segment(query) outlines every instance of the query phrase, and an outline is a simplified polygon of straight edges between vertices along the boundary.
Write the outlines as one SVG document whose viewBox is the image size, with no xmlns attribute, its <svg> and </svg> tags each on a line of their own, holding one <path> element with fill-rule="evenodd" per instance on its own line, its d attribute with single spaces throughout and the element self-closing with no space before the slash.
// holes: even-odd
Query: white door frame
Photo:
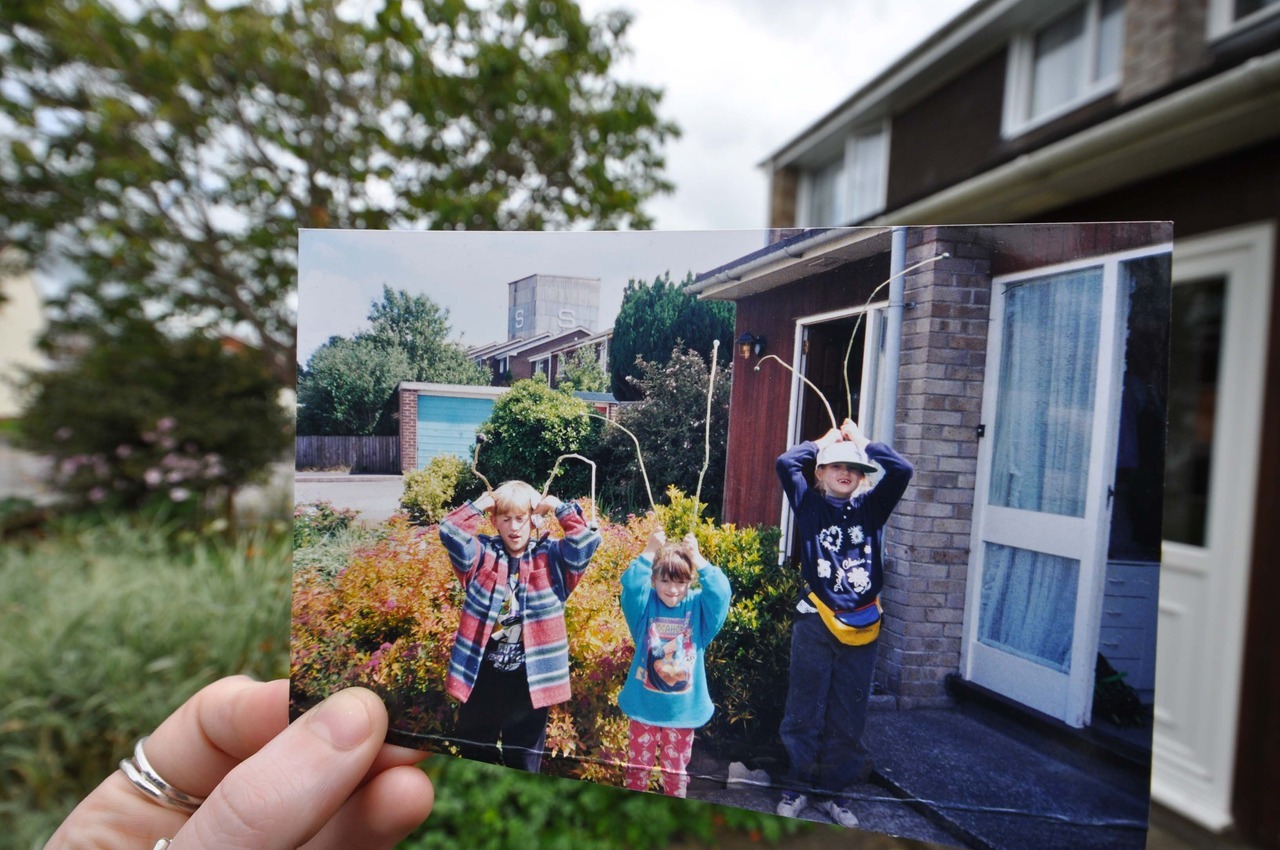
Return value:
<svg viewBox="0 0 1280 850">
<path fill-rule="evenodd" d="M 873 368 L 878 362 L 879 348 L 879 331 L 874 317 L 888 306 L 888 300 L 882 300 L 854 307 L 803 316 L 796 319 L 793 337 L 793 354 L 789 365 L 802 375 L 807 365 L 804 345 L 810 326 L 864 313 L 864 341 L 862 383 L 865 388 L 869 374 L 874 382 L 878 371 Z M 795 445 L 799 435 L 799 421 L 802 408 L 803 392 L 813 392 L 800 378 L 798 374 L 788 373 L 791 377 L 790 394 L 788 405 L 787 446 Z M 792 550 L 793 513 L 784 493 L 781 499 L 779 525 L 781 532 L 779 547 L 779 563 L 783 562 Z M 860 424 L 868 414 L 868 405 L 875 394 L 863 391 L 860 398 L 858 415 Z"/>
<path fill-rule="evenodd" d="M 1174 284 L 1222 276 L 1227 282 L 1216 406 L 1205 548 L 1167 541 L 1163 544 L 1157 648 L 1152 796 L 1158 802 L 1215 831 L 1230 826 L 1249 579 L 1262 432 L 1262 412 L 1276 223 L 1265 222 L 1176 241 L 1173 268 Z"/>
</svg>

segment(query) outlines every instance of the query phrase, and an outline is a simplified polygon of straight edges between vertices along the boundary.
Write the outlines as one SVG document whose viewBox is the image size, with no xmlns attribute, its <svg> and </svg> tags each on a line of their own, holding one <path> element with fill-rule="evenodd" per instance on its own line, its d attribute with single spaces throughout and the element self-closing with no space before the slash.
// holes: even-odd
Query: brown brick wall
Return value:
<svg viewBox="0 0 1280 850">
<path fill-rule="evenodd" d="M 990 297 L 990 249 L 945 239 L 939 234 L 958 235 L 954 229 L 916 228 L 909 231 L 907 266 L 947 251 L 952 255 L 905 277 L 905 301 L 910 305 L 904 317 L 895 447 L 916 466 L 916 474 L 892 520 L 886 550 L 885 622 L 877 677 L 903 708 L 946 705 L 945 676 L 959 670 L 977 456 L 977 427 L 980 423 Z"/>
<path fill-rule="evenodd" d="M 788 228 L 795 227 L 797 223 L 796 205 L 798 189 L 798 168 L 788 167 L 773 172 L 770 185 L 769 228 Z"/>
</svg>

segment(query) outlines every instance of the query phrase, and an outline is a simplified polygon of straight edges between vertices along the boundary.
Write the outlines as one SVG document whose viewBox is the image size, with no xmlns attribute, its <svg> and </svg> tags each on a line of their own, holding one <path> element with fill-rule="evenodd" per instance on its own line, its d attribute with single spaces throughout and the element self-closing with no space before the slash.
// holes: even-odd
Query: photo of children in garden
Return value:
<svg viewBox="0 0 1280 850">
<path fill-rule="evenodd" d="M 1101 624 L 1075 628 L 1109 592 L 1106 575 L 1159 569 L 1158 543 L 1130 518 L 1160 511 L 1159 468 L 1126 471 L 1125 513 L 1091 507 L 1116 469 L 1130 385 L 1158 406 L 1166 365 L 1149 360 L 1167 334 L 1170 228 L 1160 223 L 707 233 L 415 233 L 304 231 L 299 245 L 299 461 L 293 589 L 292 698 L 295 712 L 350 684 L 374 689 L 390 709 L 388 741 L 518 769 L 867 829 L 953 846 L 972 846 L 981 818 L 1041 835 L 1046 813 L 1009 807 L 1008 791 L 952 781 L 929 758 L 972 745 L 1013 711 L 1114 739 L 1116 749 L 1149 762 L 1155 602 L 1136 624 L 1134 656 L 1110 654 L 1125 701 L 1108 701 L 1091 659 L 1107 651 Z M 1140 768 L 1115 787 L 1093 787 L 1085 764 L 1079 789 L 1111 815 L 1053 827 L 1121 847 L 1143 845 L 1147 789 Z M 987 747 L 1025 787 L 1061 774 L 1056 759 L 1015 739 Z M 1055 541 L 1064 522 L 1076 531 L 1072 550 L 1005 527 L 1010 509 Z M 399 494 L 373 508 L 355 493 L 390 482 Z M 1145 445 L 1137 457 L 1162 457 L 1163 444 Z M 1071 671 L 1088 661 L 1087 690 Z"/>
</svg>

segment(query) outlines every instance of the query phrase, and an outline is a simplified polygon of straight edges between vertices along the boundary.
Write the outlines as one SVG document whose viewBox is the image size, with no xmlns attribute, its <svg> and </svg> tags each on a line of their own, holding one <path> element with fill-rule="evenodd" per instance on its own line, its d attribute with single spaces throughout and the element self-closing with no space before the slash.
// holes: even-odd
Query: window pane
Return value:
<svg viewBox="0 0 1280 850">
<path fill-rule="evenodd" d="M 1093 267 L 1010 284 L 1006 295 L 989 502 L 997 506 L 1076 517 L 1084 516 L 1087 471 L 1090 454 L 1102 296 L 1102 267 Z"/>
<path fill-rule="evenodd" d="M 1083 71 L 1085 66 L 1083 36 L 1085 8 L 1081 7 L 1042 30 L 1035 36 L 1032 93 L 1029 117 L 1034 118 L 1074 99 L 1082 93 Z"/>
<path fill-rule="evenodd" d="M 1212 467 L 1212 447 L 1226 287 L 1225 279 L 1215 278 L 1179 284 L 1173 287 L 1170 344 L 1169 410 L 1164 499 L 1164 539 L 1195 546 L 1206 546 L 1209 492 Z"/>
<path fill-rule="evenodd" d="M 979 622 L 979 640 L 983 643 L 1058 671 L 1066 673 L 1070 661 L 1079 566 L 1077 560 L 987 542 L 985 548 Z"/>
<path fill-rule="evenodd" d="M 828 226 L 840 224 L 843 217 L 843 159 L 838 159 L 814 171 L 812 178 L 812 188 L 810 206 L 810 226 Z"/>
<path fill-rule="evenodd" d="M 848 219 L 857 220 L 880 210 L 884 191 L 885 169 L 884 155 L 885 149 L 885 134 L 878 130 L 876 132 L 860 135 L 854 138 L 852 172 L 853 176 L 852 199 Z"/>
<path fill-rule="evenodd" d="M 1093 71 L 1093 82 L 1106 81 L 1120 74 L 1123 49 L 1123 41 L 1124 5 L 1123 0 L 1105 0 L 1102 4 L 1098 32 L 1098 42 Z"/>
<path fill-rule="evenodd" d="M 1269 6 L 1276 5 L 1280 0 L 1236 0 L 1234 11 L 1234 19 L 1238 20 Z"/>
</svg>

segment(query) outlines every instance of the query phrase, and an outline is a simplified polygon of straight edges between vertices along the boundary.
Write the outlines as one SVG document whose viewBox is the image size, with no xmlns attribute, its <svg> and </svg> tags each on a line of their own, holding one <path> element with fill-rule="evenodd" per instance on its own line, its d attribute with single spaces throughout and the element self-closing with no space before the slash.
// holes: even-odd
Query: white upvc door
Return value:
<svg viewBox="0 0 1280 850">
<path fill-rule="evenodd" d="M 1212 829 L 1229 827 L 1249 574 L 1262 420 L 1274 225 L 1266 223 L 1181 241 L 1175 247 L 1169 432 L 1157 651 L 1152 795 L 1155 800 Z"/>
<path fill-rule="evenodd" d="M 1120 255 L 994 278 L 983 408 L 984 437 L 980 442 L 962 660 L 964 677 L 1077 728 L 1089 723 L 1105 577 L 1107 542 L 1124 350 L 1127 297 L 1120 297 Z"/>
</svg>

